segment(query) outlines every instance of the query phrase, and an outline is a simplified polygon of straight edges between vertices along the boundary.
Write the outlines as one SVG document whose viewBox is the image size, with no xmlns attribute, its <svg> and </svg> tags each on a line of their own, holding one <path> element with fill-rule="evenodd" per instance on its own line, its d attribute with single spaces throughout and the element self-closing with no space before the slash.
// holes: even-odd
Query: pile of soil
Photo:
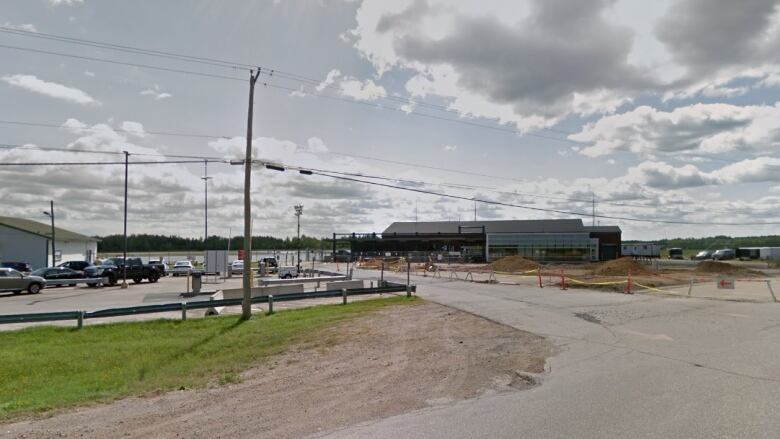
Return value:
<svg viewBox="0 0 780 439">
<path fill-rule="evenodd" d="M 644 264 L 636 261 L 629 257 L 625 257 L 599 264 L 594 270 L 594 275 L 609 276 L 625 276 L 629 274 L 629 272 L 633 275 L 644 275 L 650 273 Z"/>
<path fill-rule="evenodd" d="M 526 259 L 520 256 L 507 256 L 489 264 L 488 266 L 491 270 L 499 272 L 518 272 L 534 270 L 538 268 L 539 264 L 531 260 Z"/>
<path fill-rule="evenodd" d="M 695 271 L 698 273 L 715 274 L 726 274 L 757 275 L 763 275 L 763 273 L 759 271 L 733 265 L 728 263 L 717 261 L 701 261 L 697 266 Z"/>
</svg>

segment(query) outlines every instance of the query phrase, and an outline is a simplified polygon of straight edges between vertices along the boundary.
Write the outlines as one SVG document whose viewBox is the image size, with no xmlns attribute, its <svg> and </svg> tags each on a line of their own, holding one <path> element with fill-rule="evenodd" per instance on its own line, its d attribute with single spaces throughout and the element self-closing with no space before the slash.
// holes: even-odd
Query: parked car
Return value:
<svg viewBox="0 0 780 439">
<path fill-rule="evenodd" d="M 693 258 L 695 260 L 705 260 L 712 259 L 713 257 L 713 253 L 715 253 L 711 250 L 702 250 L 697 253 Z"/>
<path fill-rule="evenodd" d="M 123 279 L 125 274 L 125 260 L 120 257 L 104 259 L 100 265 L 90 266 L 85 269 L 85 275 L 90 278 L 100 277 L 107 278 L 108 284 L 112 286 L 116 284 L 119 279 Z M 147 264 L 143 264 L 140 258 L 127 258 L 126 279 L 132 279 L 134 283 L 139 283 L 146 279 L 151 283 L 157 282 L 161 275 L 157 268 Z M 89 286 L 96 286 L 93 283 Z"/>
<path fill-rule="evenodd" d="M 231 269 L 231 274 L 243 274 L 244 268 L 244 264 L 243 260 L 236 260 L 231 263 L 230 271 Z"/>
<path fill-rule="evenodd" d="M 12 268 L 2 267 L 0 270 L 0 291 L 10 291 L 16 294 L 18 294 L 25 290 L 32 294 L 38 294 L 41 289 L 45 288 L 46 280 L 42 277 L 30 275 L 25 275 L 18 271 Z"/>
<path fill-rule="evenodd" d="M 63 267 L 82 272 L 88 267 L 92 265 L 92 264 L 86 261 L 68 261 L 60 264 L 56 267 Z"/>
<path fill-rule="evenodd" d="M 180 261 L 176 261 L 172 270 L 172 276 L 188 275 L 192 273 L 194 267 L 191 261 L 185 260 Z"/>
<path fill-rule="evenodd" d="M 33 271 L 30 275 L 42 277 L 47 280 L 60 280 L 79 279 L 83 279 L 85 276 L 84 272 L 75 270 L 65 267 L 48 267 L 46 268 L 41 268 Z M 71 286 L 76 285 L 76 283 L 71 284 L 66 284 Z"/>
<path fill-rule="evenodd" d="M 333 256 L 333 262 L 353 262 L 354 260 L 351 251 L 347 249 L 337 249 Z"/>
<path fill-rule="evenodd" d="M 669 248 L 668 251 L 668 255 L 669 259 L 684 259 L 683 253 L 683 249 L 681 248 Z"/>
<path fill-rule="evenodd" d="M 714 260 L 730 260 L 735 258 L 735 253 L 733 249 L 722 249 L 715 251 L 712 256 L 713 261 Z"/>
<path fill-rule="evenodd" d="M 162 258 L 158 259 L 150 259 L 149 261 L 149 265 L 154 267 L 157 268 L 161 275 L 162 277 L 167 276 L 167 267 Z"/>
<path fill-rule="evenodd" d="M 28 274 L 32 272 L 32 268 L 30 264 L 25 262 L 0 262 L 0 268 L 10 268 L 24 274 Z"/>
<path fill-rule="evenodd" d="M 278 263 L 275 257 L 263 257 L 258 262 L 258 273 L 260 273 L 260 264 L 265 264 L 267 274 L 268 273 L 274 273 L 278 271 Z"/>
<path fill-rule="evenodd" d="M 278 272 L 279 278 L 286 279 L 297 278 L 298 276 L 298 270 L 296 266 L 283 266 L 285 267 L 280 267 Z"/>
</svg>

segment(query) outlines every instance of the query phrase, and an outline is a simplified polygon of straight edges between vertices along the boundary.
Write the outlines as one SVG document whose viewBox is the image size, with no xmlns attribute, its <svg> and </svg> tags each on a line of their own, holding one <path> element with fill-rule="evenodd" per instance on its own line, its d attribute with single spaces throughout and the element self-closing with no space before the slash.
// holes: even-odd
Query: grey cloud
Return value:
<svg viewBox="0 0 780 439">
<path fill-rule="evenodd" d="M 763 40 L 780 1 L 776 0 L 758 0 L 744 1 L 722 0 L 679 0 L 656 26 L 655 32 L 658 39 L 664 43 L 676 62 L 689 68 L 691 75 L 712 73 L 711 70 L 751 61 L 763 56 L 770 55 L 776 60 L 779 55 L 766 53 Z M 696 80 L 692 75 L 690 81 Z"/>
<path fill-rule="evenodd" d="M 417 23 L 424 15 L 428 13 L 431 9 L 426 0 L 415 0 L 411 6 L 400 13 L 383 15 L 378 22 L 376 30 L 381 33 L 383 33 L 395 28 Z"/>
<path fill-rule="evenodd" d="M 456 26 L 457 32 L 440 39 L 429 39 L 413 33 L 396 41 L 396 52 L 408 60 L 431 64 L 449 64 L 460 74 L 460 86 L 487 97 L 494 102 L 513 105 L 518 114 L 541 114 L 555 116 L 568 111 L 574 100 L 574 93 L 639 91 L 653 87 L 656 83 L 647 73 L 628 64 L 627 59 L 633 43 L 633 33 L 630 29 L 610 24 L 602 16 L 603 10 L 613 2 L 604 0 L 586 0 L 574 2 L 563 0 L 534 0 L 530 17 L 517 25 L 509 26 L 492 17 L 460 17 Z"/>
</svg>

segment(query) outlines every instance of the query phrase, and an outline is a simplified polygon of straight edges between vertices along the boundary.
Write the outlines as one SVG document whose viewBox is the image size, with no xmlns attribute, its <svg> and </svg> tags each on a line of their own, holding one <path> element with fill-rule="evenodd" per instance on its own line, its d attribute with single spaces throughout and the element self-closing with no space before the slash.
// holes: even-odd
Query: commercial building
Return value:
<svg viewBox="0 0 780 439">
<path fill-rule="evenodd" d="M 405 256 L 419 253 L 436 254 L 438 258 L 447 257 L 471 261 L 490 261 L 511 255 L 517 255 L 539 261 L 599 261 L 615 259 L 621 256 L 621 229 L 616 226 L 585 226 L 581 219 L 562 219 L 558 220 L 517 220 L 458 222 L 394 222 L 380 234 L 334 234 L 334 252 L 338 242 L 348 242 L 354 256 Z"/>
<path fill-rule="evenodd" d="M 93 262 L 97 252 L 97 239 L 59 228 L 55 228 L 55 246 L 56 254 L 53 261 L 51 250 L 51 225 L 20 218 L 0 217 L 0 262 L 28 262 L 34 269 L 53 265 L 57 263 L 72 260 L 81 260 Z"/>
</svg>

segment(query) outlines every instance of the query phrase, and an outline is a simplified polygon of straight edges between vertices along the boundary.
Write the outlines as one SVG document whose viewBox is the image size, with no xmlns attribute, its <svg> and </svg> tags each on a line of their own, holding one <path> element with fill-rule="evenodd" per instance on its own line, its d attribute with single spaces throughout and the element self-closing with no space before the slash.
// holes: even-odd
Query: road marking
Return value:
<svg viewBox="0 0 780 439">
<path fill-rule="evenodd" d="M 667 341 L 674 341 L 674 339 L 665 334 L 654 334 L 646 333 L 625 329 L 617 328 L 618 331 L 626 334 L 633 335 L 646 339 L 650 340 Z"/>
</svg>

